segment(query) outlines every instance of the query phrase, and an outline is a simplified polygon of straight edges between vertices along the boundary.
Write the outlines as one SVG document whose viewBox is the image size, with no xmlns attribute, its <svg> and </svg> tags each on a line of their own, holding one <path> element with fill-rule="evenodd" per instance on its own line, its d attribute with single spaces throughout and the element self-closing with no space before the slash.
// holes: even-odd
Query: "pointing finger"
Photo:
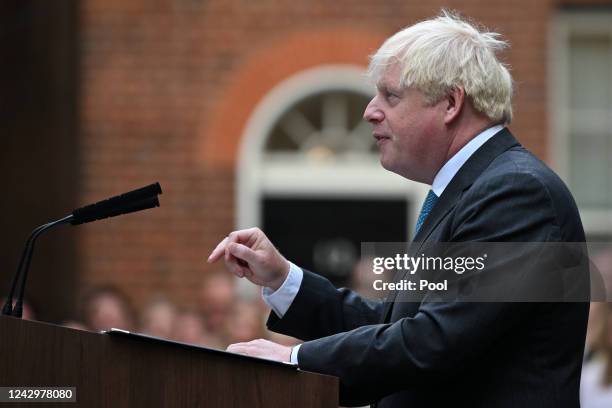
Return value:
<svg viewBox="0 0 612 408">
<path fill-rule="evenodd" d="M 225 247 L 228 241 L 228 236 L 221 241 L 211 253 L 207 261 L 208 263 L 212 263 L 217 261 L 223 255 L 225 251 Z"/>
</svg>

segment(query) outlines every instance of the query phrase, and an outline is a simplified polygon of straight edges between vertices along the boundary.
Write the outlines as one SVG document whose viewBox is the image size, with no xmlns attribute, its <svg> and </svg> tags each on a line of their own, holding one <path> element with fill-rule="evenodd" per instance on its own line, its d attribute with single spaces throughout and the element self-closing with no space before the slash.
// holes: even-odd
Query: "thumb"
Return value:
<svg viewBox="0 0 612 408">
<path fill-rule="evenodd" d="M 228 248 L 231 255 L 250 264 L 257 263 L 259 258 L 256 252 L 250 248 L 242 244 L 236 243 L 231 243 Z"/>
</svg>

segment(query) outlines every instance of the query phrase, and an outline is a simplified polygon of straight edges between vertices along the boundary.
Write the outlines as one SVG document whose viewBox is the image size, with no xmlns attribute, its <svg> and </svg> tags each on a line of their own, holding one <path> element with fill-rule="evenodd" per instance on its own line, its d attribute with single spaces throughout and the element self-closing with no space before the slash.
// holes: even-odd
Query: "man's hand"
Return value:
<svg viewBox="0 0 612 408">
<path fill-rule="evenodd" d="M 279 252 L 259 228 L 251 228 L 251 229 L 235 231 L 229 234 L 212 252 L 208 259 L 209 264 L 215 262 L 223 256 L 227 269 L 239 277 L 245 277 L 254 284 L 267 287 L 276 290 L 282 285 L 289 272 L 289 263 Z"/>
<path fill-rule="evenodd" d="M 259 339 L 248 342 L 231 344 L 226 350 L 229 352 L 264 358 L 284 362 L 290 362 L 292 348 L 285 346 L 263 339 Z"/>
</svg>

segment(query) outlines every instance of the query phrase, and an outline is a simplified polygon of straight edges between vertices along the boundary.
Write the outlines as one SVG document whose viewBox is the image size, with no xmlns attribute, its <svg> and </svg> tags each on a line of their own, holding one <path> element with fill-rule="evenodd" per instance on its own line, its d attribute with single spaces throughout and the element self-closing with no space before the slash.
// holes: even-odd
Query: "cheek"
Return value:
<svg viewBox="0 0 612 408">
<path fill-rule="evenodd" d="M 418 134 L 418 130 L 419 124 L 417 123 L 409 117 L 401 117 L 396 120 L 389 122 L 390 124 L 391 131 L 397 140 L 403 144 L 408 144 L 413 141 L 416 134 Z"/>
<path fill-rule="evenodd" d="M 399 144 L 402 148 L 412 155 L 414 155 L 424 150 L 427 150 L 427 146 L 430 136 L 427 131 L 427 128 L 417 119 L 415 120 L 405 120 L 398 128 L 398 133 L 397 133 Z"/>
</svg>

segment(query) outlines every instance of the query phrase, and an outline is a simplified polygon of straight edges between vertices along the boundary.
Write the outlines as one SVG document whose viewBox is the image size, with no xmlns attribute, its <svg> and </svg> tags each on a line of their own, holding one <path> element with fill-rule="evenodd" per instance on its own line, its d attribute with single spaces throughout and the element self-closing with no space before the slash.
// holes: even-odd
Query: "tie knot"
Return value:
<svg viewBox="0 0 612 408">
<path fill-rule="evenodd" d="M 432 191 L 434 190 L 429 190 L 424 202 L 424 205 L 429 205 L 433 207 L 433 205 L 437 202 L 438 198 L 438 196 Z"/>
<path fill-rule="evenodd" d="M 417 235 L 425 220 L 432 210 L 438 200 L 438 196 L 430 189 L 424 201 L 416 223 L 415 233 Z"/>
</svg>

